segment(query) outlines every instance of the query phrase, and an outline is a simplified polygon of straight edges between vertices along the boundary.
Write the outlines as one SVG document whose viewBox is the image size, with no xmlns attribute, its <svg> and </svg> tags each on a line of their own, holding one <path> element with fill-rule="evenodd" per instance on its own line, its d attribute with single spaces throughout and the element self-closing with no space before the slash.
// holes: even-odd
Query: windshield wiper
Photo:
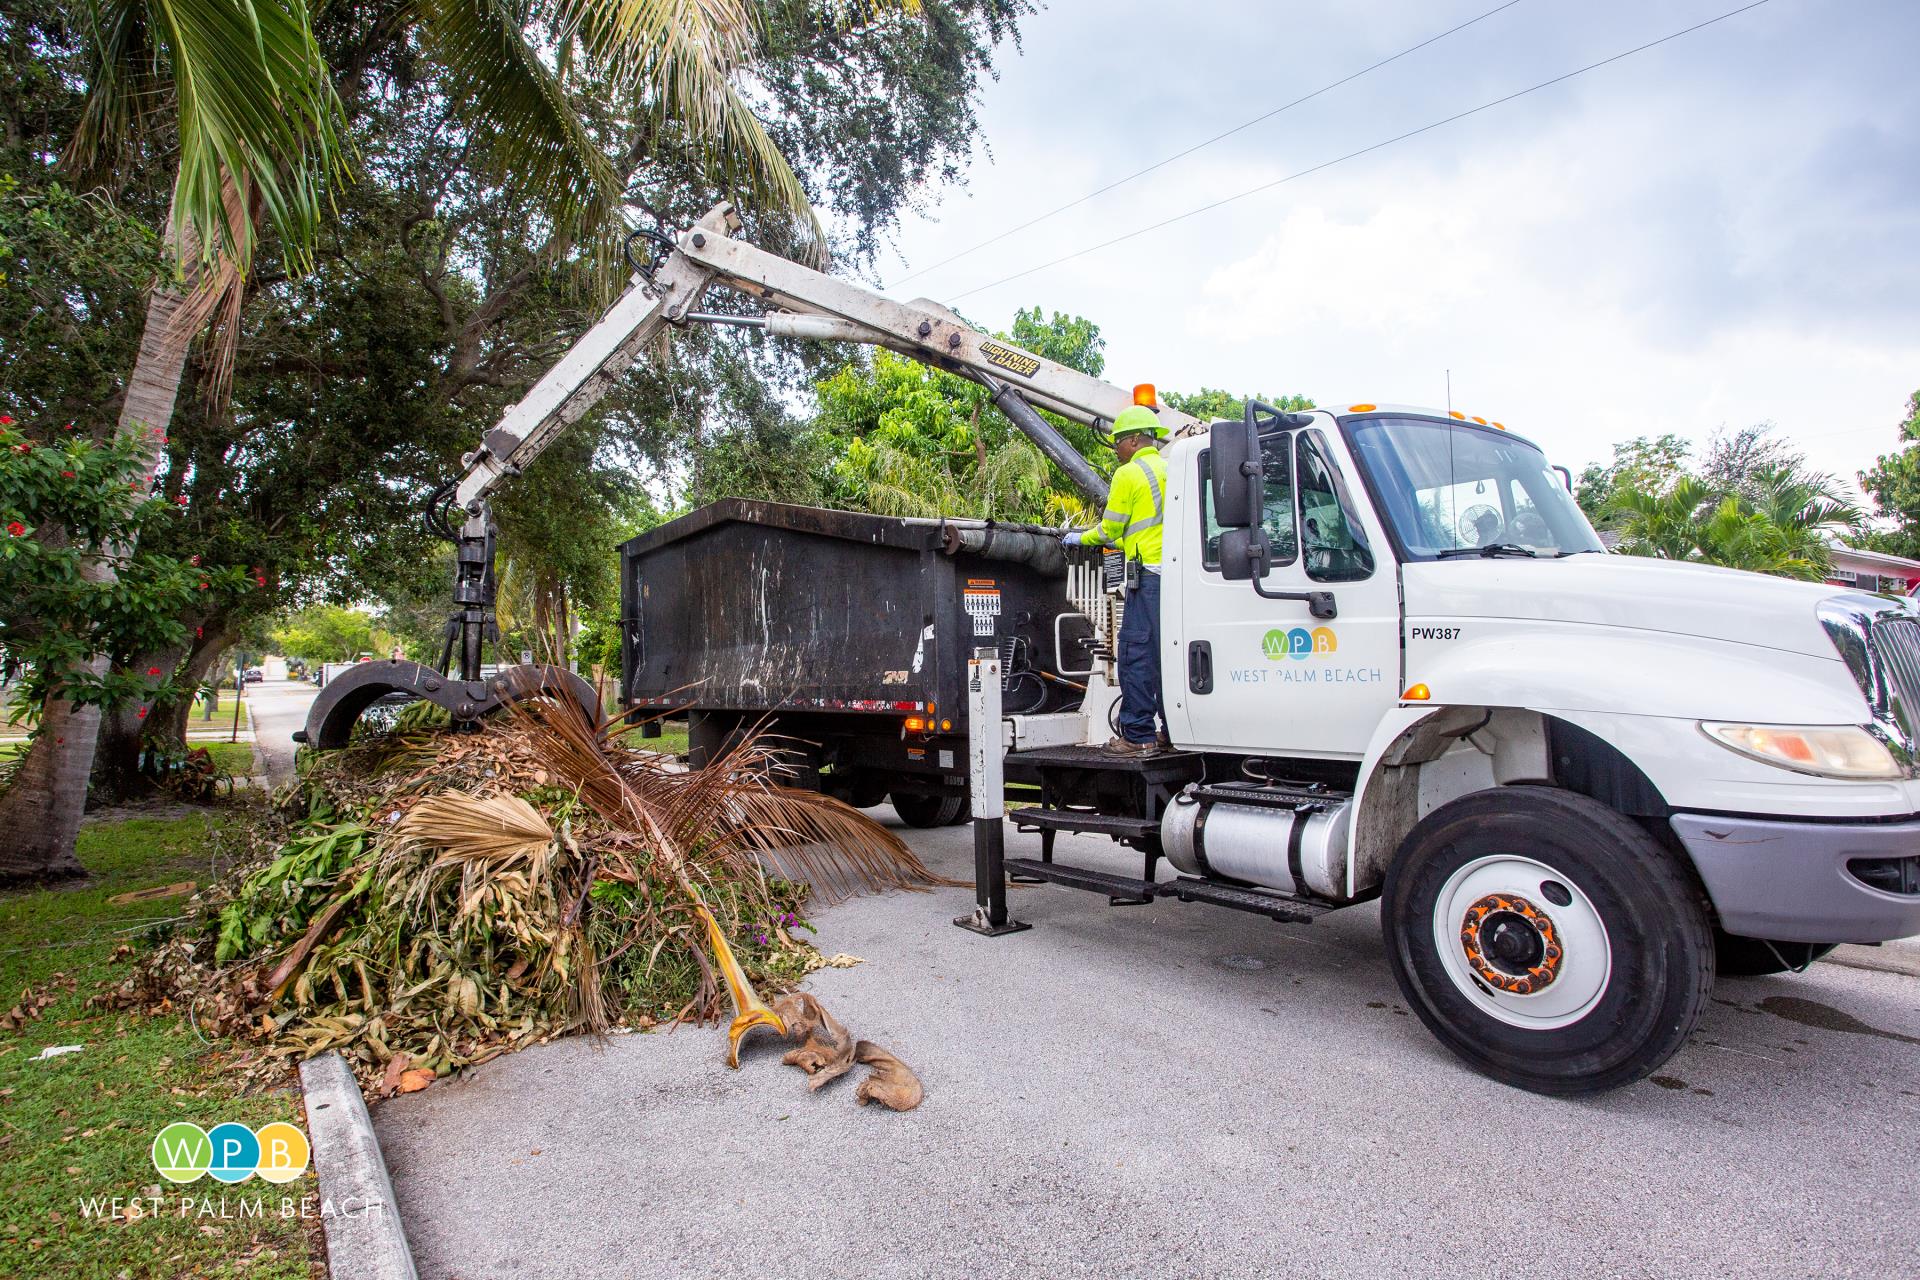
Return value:
<svg viewBox="0 0 1920 1280">
<path fill-rule="evenodd" d="M 1591 548 L 1579 548 L 1581 549 L 1567 550 L 1557 552 L 1554 558 L 1563 558 L 1583 554 L 1607 554 L 1603 549 Z"/>
<path fill-rule="evenodd" d="M 1479 547 L 1446 549 L 1438 552 L 1436 558 L 1451 558 L 1475 555 L 1485 558 L 1492 558 L 1498 556 L 1519 556 L 1527 558 L 1536 558 L 1535 552 L 1523 546 L 1513 543 L 1492 543 Z"/>
</svg>

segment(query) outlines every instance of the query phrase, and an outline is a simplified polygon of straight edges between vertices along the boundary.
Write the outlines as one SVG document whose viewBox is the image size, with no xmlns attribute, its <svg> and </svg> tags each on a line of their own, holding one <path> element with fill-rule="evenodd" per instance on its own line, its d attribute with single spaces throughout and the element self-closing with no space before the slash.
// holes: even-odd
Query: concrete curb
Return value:
<svg viewBox="0 0 1920 1280">
<path fill-rule="evenodd" d="M 334 1280 L 418 1280 L 384 1160 L 357 1082 L 348 1064 L 337 1052 L 330 1052 L 300 1064 L 309 1138 L 321 1195 L 329 1271 Z"/>
</svg>

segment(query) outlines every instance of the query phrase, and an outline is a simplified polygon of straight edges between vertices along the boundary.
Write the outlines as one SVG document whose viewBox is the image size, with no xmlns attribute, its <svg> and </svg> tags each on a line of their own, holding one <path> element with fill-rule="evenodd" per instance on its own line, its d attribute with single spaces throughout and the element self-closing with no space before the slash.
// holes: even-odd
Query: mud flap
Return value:
<svg viewBox="0 0 1920 1280">
<path fill-rule="evenodd" d="M 295 740 L 323 750 L 346 746 L 354 724 L 369 707 L 389 694 L 400 693 L 430 701 L 446 710 L 456 722 L 475 721 L 514 701 L 543 697 L 574 706 L 589 724 L 598 724 L 594 687 L 580 676 L 559 666 L 518 664 L 480 681 L 469 682 L 451 678 L 429 667 L 403 659 L 391 659 L 358 664 L 327 683 L 313 701 L 305 727 L 293 735 Z"/>
</svg>

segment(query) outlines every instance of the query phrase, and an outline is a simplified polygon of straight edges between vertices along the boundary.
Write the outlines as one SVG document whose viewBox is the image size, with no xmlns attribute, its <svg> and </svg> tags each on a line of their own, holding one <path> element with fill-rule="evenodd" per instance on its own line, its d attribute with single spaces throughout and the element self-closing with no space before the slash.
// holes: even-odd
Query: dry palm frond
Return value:
<svg viewBox="0 0 1920 1280">
<path fill-rule="evenodd" d="M 438 863 L 448 865 L 467 860 L 492 862 L 501 871 L 523 864 L 537 877 L 557 836 L 542 815 L 527 802 L 515 795 L 478 796 L 456 791 L 431 796 L 417 804 L 399 824 L 398 831 L 405 842 L 432 846 L 445 851 Z"/>
<path fill-rule="evenodd" d="M 698 886 L 706 864 L 739 873 L 769 862 L 787 879 L 805 879 L 829 898 L 868 888 L 921 888 L 935 878 L 896 837 L 845 804 L 814 793 L 772 786 L 761 767 L 770 753 L 754 735 L 705 769 L 680 774 L 633 756 L 623 770 L 603 736 L 570 709 L 537 700 L 514 705 L 546 765 L 605 819 L 640 836 L 649 854 L 663 864 L 698 911 L 736 1011 L 729 1034 L 729 1066 L 737 1066 L 740 1040 L 757 1026 L 786 1031 L 780 1016 L 765 1005 L 746 978 Z"/>
<path fill-rule="evenodd" d="M 863 891 L 914 889 L 950 883 L 929 870 L 898 837 L 846 803 L 813 791 L 777 785 L 782 752 L 772 736 L 750 732 L 724 756 L 700 770 L 678 772 L 653 757 L 626 752 L 617 760 L 603 737 L 566 712 L 538 703 L 520 704 L 546 764 L 604 818 L 639 832 L 657 828 L 675 857 L 690 849 L 700 862 L 720 862 L 737 871 L 764 864 L 785 879 L 808 882 L 824 901 L 833 902 Z"/>
</svg>

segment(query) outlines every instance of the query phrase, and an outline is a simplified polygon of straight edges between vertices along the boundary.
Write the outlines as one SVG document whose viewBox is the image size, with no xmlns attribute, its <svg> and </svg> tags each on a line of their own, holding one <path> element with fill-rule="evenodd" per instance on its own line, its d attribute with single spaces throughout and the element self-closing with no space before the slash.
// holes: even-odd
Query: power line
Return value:
<svg viewBox="0 0 1920 1280">
<path fill-rule="evenodd" d="M 1375 71 L 1516 5 L 1523 0 L 1508 0 L 1501 4 L 1451 28 L 1289 102 L 1243 122 L 1167 157 L 950 256 L 901 277 L 887 287 L 891 289 L 972 254 L 1209 146 Z"/>
<path fill-rule="evenodd" d="M 1748 4 L 1545 81 L 1327 161 L 1081 249 L 949 297 L 951 303 L 1130 240 L 1224 206 L 1443 127 L 1654 48 L 1765 5 L 1771 0 L 1752 0 Z"/>
</svg>

